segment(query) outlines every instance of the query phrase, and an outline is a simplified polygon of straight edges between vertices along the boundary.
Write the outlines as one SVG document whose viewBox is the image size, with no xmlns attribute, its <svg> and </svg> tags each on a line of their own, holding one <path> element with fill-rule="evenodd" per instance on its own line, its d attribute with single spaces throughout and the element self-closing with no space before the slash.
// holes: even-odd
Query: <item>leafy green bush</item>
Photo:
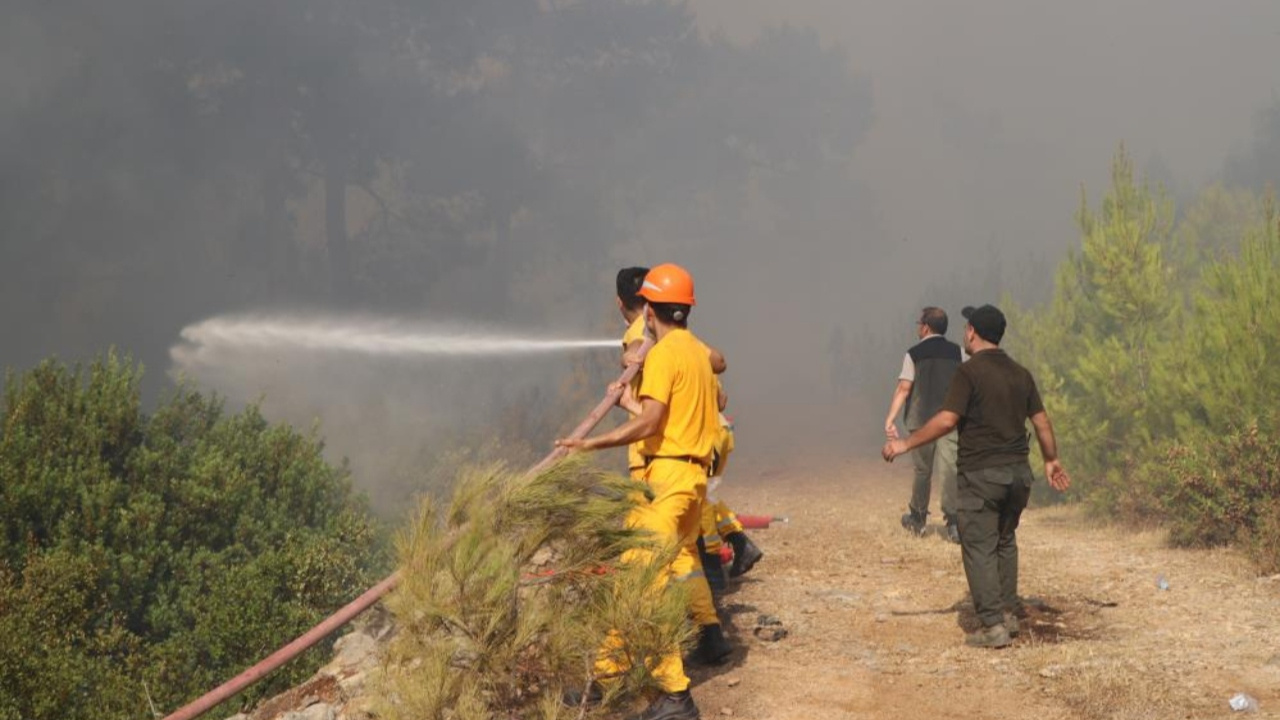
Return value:
<svg viewBox="0 0 1280 720">
<path fill-rule="evenodd" d="M 306 629 L 368 585 L 377 556 L 374 528 L 361 499 L 354 497 L 345 471 L 325 464 L 318 440 L 267 422 L 255 407 L 227 416 L 218 400 L 181 387 L 149 415 L 141 411 L 138 388 L 141 370 L 111 354 L 82 369 L 48 361 L 29 372 L 7 378 L 0 453 L 0 718 L 131 718 L 172 709 L 220 683 Z M 240 699 L 247 702 L 311 674 L 327 650 L 320 648 Z"/>
<path fill-rule="evenodd" d="M 1162 476 L 1148 481 L 1164 491 L 1164 506 L 1170 521 L 1171 539 L 1175 544 L 1187 546 L 1213 546 L 1239 542 L 1264 569 L 1270 571 L 1280 565 L 1280 537 L 1276 532 L 1280 525 L 1280 439 L 1276 436 L 1274 423 L 1267 427 L 1254 424 L 1196 444 L 1180 445 L 1169 450 L 1161 469 Z"/>
</svg>

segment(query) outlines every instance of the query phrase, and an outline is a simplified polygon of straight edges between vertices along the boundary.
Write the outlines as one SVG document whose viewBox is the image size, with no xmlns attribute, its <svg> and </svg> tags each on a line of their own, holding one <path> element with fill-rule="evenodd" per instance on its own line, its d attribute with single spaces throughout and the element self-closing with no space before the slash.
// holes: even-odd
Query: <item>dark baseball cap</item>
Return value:
<svg viewBox="0 0 1280 720">
<path fill-rule="evenodd" d="M 1004 314 L 994 306 L 987 303 L 978 307 L 968 306 L 963 308 L 961 314 L 974 329 L 977 335 L 988 342 L 999 344 L 1005 332 L 1007 323 Z"/>
</svg>

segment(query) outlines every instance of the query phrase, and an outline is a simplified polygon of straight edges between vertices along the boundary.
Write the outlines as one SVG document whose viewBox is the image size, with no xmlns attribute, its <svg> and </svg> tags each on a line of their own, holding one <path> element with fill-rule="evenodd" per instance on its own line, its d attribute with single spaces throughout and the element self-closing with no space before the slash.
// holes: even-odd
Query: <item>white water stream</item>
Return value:
<svg viewBox="0 0 1280 720">
<path fill-rule="evenodd" d="M 359 317 L 329 317 L 247 316 L 220 316 L 187 326 L 180 333 L 181 341 L 171 349 L 171 357 L 178 367 L 189 370 L 202 366 L 216 365 L 224 356 L 246 352 L 303 351 L 349 353 L 387 357 L 436 356 L 460 357 L 471 356 L 514 356 L 596 348 L 619 348 L 618 340 L 549 337 L 458 325 L 432 324 L 385 318 Z"/>
</svg>

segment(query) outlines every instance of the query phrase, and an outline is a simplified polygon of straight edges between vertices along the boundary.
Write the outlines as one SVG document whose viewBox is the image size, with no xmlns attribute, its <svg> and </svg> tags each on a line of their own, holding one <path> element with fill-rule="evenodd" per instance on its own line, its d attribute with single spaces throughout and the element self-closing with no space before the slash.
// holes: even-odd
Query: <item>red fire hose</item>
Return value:
<svg viewBox="0 0 1280 720">
<path fill-rule="evenodd" d="M 256 682 L 310 648 L 372 606 L 398 584 L 400 577 L 398 570 L 299 637 L 227 682 L 165 717 L 164 720 L 193 720 Z M 622 389 L 610 391 L 582 422 L 568 436 L 575 439 L 583 438 L 605 417 L 621 396 Z M 529 470 L 530 474 L 540 472 L 567 455 L 566 449 L 557 448 Z M 738 516 L 746 528 L 768 528 L 770 521 L 785 519 L 765 516 Z M 619 384 L 624 385 L 632 380 L 640 369 L 640 365 L 630 365 L 619 377 Z M 642 359 L 652 345 L 647 339 L 639 351 Z"/>
<path fill-rule="evenodd" d="M 787 522 L 788 518 L 773 516 L 743 515 L 737 515 L 737 519 L 744 529 L 768 529 L 773 522 Z"/>
<path fill-rule="evenodd" d="M 234 678 L 164 718 L 164 720 L 192 720 L 243 690 L 310 648 L 369 608 L 396 586 L 401 578 L 397 571 L 330 616 L 313 628 Z M 573 431 L 569 437 L 576 439 L 584 437 L 599 423 L 617 402 L 622 393 L 620 389 L 609 392 L 595 408 Z M 566 449 L 558 448 L 530 469 L 530 474 L 540 472 L 567 455 Z M 620 376 L 619 383 L 624 385 L 632 380 L 640 369 L 640 365 L 630 365 Z M 639 350 L 642 360 L 652 343 L 647 339 Z"/>
</svg>

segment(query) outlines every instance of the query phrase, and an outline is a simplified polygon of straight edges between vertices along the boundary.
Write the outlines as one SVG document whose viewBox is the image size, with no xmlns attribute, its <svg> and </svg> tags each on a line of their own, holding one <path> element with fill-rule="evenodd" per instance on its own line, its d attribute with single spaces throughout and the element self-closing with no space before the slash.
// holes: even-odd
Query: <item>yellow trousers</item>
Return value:
<svg viewBox="0 0 1280 720">
<path fill-rule="evenodd" d="M 722 541 L 734 532 L 743 532 L 744 528 L 738 520 L 736 514 L 722 501 L 707 502 L 703 504 L 701 515 L 701 533 L 705 550 L 708 554 L 719 552 L 722 545 Z"/>
<path fill-rule="evenodd" d="M 627 518 L 628 527 L 649 530 L 658 544 L 679 544 L 680 550 L 676 558 L 659 578 L 663 585 L 672 579 L 690 581 L 700 578 L 702 586 L 706 585 L 696 547 L 700 526 L 701 507 L 706 491 L 706 472 L 698 465 L 678 460 L 656 459 L 644 470 L 643 479 L 650 485 L 654 499 L 636 507 Z M 652 673 L 660 688 L 667 693 L 681 692 L 688 689 L 690 682 L 684 671 L 680 648 L 673 648 L 656 663 Z M 624 654 L 618 649 L 626 640 L 614 634 L 606 640 L 596 667 L 596 674 L 603 677 L 616 675 L 627 670 L 622 665 Z M 624 554 L 622 562 L 651 562 L 653 553 L 648 550 L 632 550 Z"/>
<path fill-rule="evenodd" d="M 697 537 L 702 534 L 701 521 L 707 505 L 705 492 L 706 484 L 705 472 L 698 465 L 691 465 L 701 477 L 701 488 L 698 507 L 699 527 L 693 534 L 691 541 L 686 542 L 687 538 L 682 536 L 680 550 L 671 567 L 673 579 L 685 583 L 689 594 L 689 611 L 694 622 L 700 626 L 715 625 L 720 623 L 715 606 L 712 592 L 703 569 L 697 545 Z M 647 468 L 631 468 L 631 479 L 650 484 L 656 498 L 657 492 L 649 478 L 649 472 L 656 464 L 691 466 L 687 462 L 657 459 Z"/>
<path fill-rule="evenodd" d="M 744 529 L 738 521 L 735 513 L 721 501 L 704 503 L 702 514 L 701 531 L 705 551 L 709 553 L 719 552 L 723 539 L 734 532 L 740 532 Z M 721 429 L 715 448 L 713 465 L 711 473 L 713 477 L 723 477 L 730 456 L 735 448 L 734 432 L 730 426 L 726 425 Z"/>
</svg>

